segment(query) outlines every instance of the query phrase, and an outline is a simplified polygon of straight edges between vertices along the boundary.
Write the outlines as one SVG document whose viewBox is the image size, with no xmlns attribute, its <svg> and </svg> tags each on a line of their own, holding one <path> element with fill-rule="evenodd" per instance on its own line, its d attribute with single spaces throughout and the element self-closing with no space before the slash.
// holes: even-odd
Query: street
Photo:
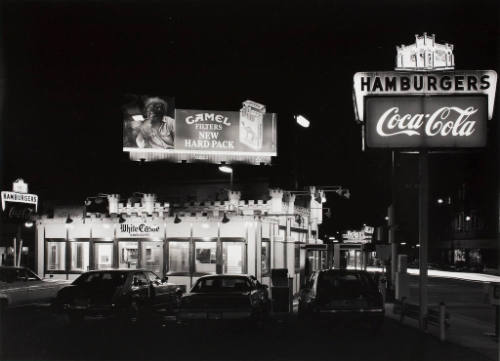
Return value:
<svg viewBox="0 0 500 361">
<path fill-rule="evenodd" d="M 51 314 L 48 309 L 28 308 L 10 312 L 3 324 L 2 360 L 141 360 L 163 359 L 176 360 L 381 360 L 387 361 L 392 360 L 488 360 L 483 356 L 463 347 L 447 343 L 442 343 L 436 338 L 387 318 L 381 330 L 375 333 L 364 327 L 347 323 L 337 325 L 305 324 L 295 319 L 274 320 L 260 328 L 246 324 L 212 325 L 203 324 L 193 327 L 161 322 L 123 327 L 119 327 L 111 321 L 92 320 L 79 327 L 67 326 L 62 317 Z"/>
<path fill-rule="evenodd" d="M 440 302 L 444 302 L 451 315 L 456 315 L 476 320 L 479 322 L 488 323 L 493 327 L 495 318 L 494 308 L 489 302 L 487 295 L 484 290 L 485 283 L 433 277 L 428 279 L 428 293 L 430 306 L 438 306 Z M 418 277 L 414 276 L 410 276 L 410 297 L 409 299 L 411 303 L 418 304 Z"/>
</svg>

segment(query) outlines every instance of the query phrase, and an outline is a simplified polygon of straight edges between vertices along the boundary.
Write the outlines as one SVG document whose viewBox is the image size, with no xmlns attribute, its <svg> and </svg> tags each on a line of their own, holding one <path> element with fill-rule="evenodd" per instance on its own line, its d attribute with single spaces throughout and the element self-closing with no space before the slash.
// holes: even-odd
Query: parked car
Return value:
<svg viewBox="0 0 500 361">
<path fill-rule="evenodd" d="M 108 270 L 90 271 L 82 274 L 69 285 L 58 292 L 56 302 L 56 307 L 68 316 L 68 320 L 74 324 L 83 321 L 85 317 L 116 318 L 127 321 L 134 320 L 141 316 L 150 315 L 155 312 L 161 312 L 167 314 L 173 314 L 178 304 L 178 286 L 167 282 L 167 277 L 162 279 L 153 272 L 146 270 Z"/>
<path fill-rule="evenodd" d="M 0 310 L 17 307 L 38 304 L 50 304 L 51 300 L 55 298 L 58 291 L 69 283 L 68 281 L 60 280 L 42 279 L 27 267 L 0 266 Z"/>
<path fill-rule="evenodd" d="M 384 305 L 382 295 L 370 274 L 367 271 L 331 269 L 318 271 L 313 274 L 307 282 L 306 286 L 300 291 L 299 298 L 299 317 L 303 319 L 311 319 L 334 320 L 346 319 L 360 321 L 368 321 L 371 326 L 378 328 L 382 324 L 384 317 Z"/>
<path fill-rule="evenodd" d="M 255 277 L 246 275 L 210 275 L 199 278 L 188 294 L 183 295 L 180 301 L 180 306 L 178 314 L 178 320 L 182 321 L 199 320 L 226 320 L 247 319 L 262 322 L 268 317 L 270 309 L 270 303 L 267 286 L 261 284 Z"/>
</svg>

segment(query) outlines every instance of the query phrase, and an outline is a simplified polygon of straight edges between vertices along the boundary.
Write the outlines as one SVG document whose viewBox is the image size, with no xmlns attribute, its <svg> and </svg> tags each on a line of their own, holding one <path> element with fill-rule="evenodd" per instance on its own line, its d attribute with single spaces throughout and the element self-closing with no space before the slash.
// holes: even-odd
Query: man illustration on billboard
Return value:
<svg viewBox="0 0 500 361">
<path fill-rule="evenodd" d="M 142 111 L 142 115 L 133 115 L 131 120 L 125 121 L 124 138 L 124 145 L 127 146 L 142 148 L 152 148 L 169 149 L 174 148 L 175 134 L 175 122 L 174 118 L 168 116 L 168 104 L 164 99 L 157 97 L 149 97 L 144 100 L 144 106 Z"/>
</svg>

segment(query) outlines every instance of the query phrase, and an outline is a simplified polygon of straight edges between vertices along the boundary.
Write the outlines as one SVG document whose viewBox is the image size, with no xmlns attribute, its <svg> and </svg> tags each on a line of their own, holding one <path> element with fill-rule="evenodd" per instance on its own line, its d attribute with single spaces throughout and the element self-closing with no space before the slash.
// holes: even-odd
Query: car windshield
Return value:
<svg viewBox="0 0 500 361">
<path fill-rule="evenodd" d="M 362 273 L 340 272 L 324 272 L 319 275 L 318 284 L 318 292 L 321 297 L 333 299 L 340 298 L 355 298 L 359 296 L 374 291 L 375 285 L 369 275 Z"/>
<path fill-rule="evenodd" d="M 245 278 L 241 277 L 215 277 L 213 278 L 208 278 L 200 279 L 193 288 L 192 292 L 200 292 L 204 293 L 217 292 L 248 292 L 251 288 L 249 281 Z"/>
<path fill-rule="evenodd" d="M 75 280 L 72 284 L 75 285 L 84 285 L 106 287 L 118 287 L 124 285 L 127 278 L 127 272 L 107 272 L 94 272 L 83 274 Z"/>
</svg>

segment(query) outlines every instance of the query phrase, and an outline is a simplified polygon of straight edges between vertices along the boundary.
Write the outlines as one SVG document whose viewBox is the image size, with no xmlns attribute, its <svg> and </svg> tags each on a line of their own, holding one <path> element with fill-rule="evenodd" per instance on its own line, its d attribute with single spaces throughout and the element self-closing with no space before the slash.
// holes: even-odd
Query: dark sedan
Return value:
<svg viewBox="0 0 500 361">
<path fill-rule="evenodd" d="M 176 285 L 167 283 L 167 278 L 162 279 L 152 272 L 145 270 L 101 270 L 87 272 L 78 277 L 71 285 L 59 291 L 56 301 L 56 306 L 67 315 L 70 322 L 80 322 L 86 317 L 117 317 L 122 320 L 134 320 L 143 315 L 147 315 L 154 311 L 160 311 L 173 314 L 178 302 L 178 295 L 179 291 Z"/>
<path fill-rule="evenodd" d="M 200 320 L 225 320 L 248 319 L 260 322 L 266 319 L 269 313 L 270 305 L 267 286 L 260 284 L 254 277 L 245 275 L 211 275 L 199 278 L 189 293 L 184 295 L 181 299 L 178 315 L 179 321 Z"/>
<path fill-rule="evenodd" d="M 299 300 L 299 316 L 303 319 L 340 320 L 366 321 L 375 329 L 381 326 L 384 318 L 384 307 L 383 298 L 376 284 L 369 273 L 365 271 L 353 270 L 349 270 L 332 269 L 315 272 L 308 281 L 305 288 L 301 290 Z"/>
</svg>

